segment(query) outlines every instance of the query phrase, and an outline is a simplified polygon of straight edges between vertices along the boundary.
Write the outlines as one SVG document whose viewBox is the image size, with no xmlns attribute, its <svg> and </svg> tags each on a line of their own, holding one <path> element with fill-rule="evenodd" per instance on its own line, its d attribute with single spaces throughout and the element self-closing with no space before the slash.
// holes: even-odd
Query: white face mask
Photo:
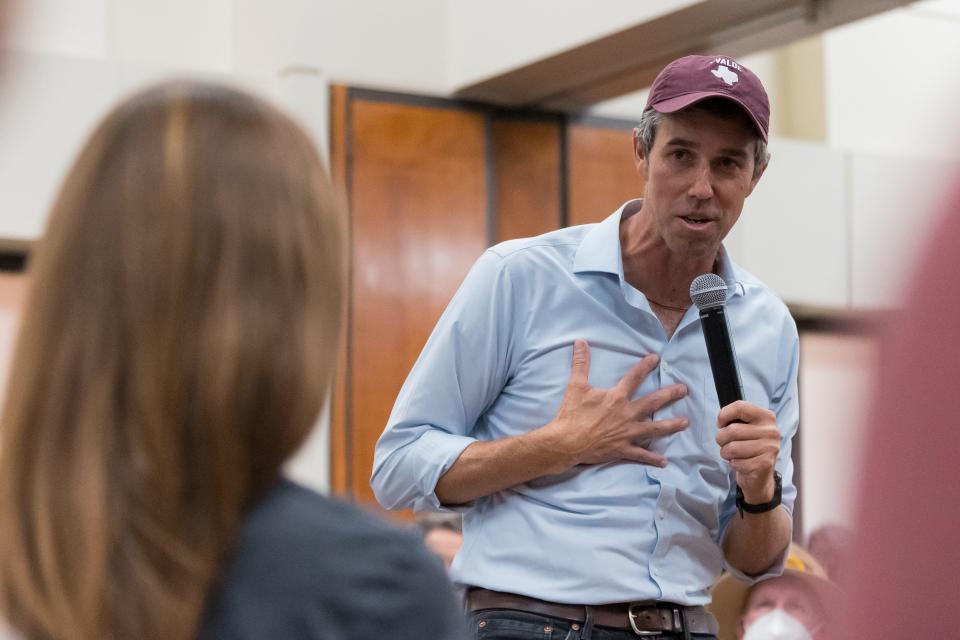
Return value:
<svg viewBox="0 0 960 640">
<path fill-rule="evenodd" d="M 801 622 L 781 609 L 775 609 L 756 619 L 746 632 L 742 640 L 812 640 L 812 635 Z"/>
</svg>

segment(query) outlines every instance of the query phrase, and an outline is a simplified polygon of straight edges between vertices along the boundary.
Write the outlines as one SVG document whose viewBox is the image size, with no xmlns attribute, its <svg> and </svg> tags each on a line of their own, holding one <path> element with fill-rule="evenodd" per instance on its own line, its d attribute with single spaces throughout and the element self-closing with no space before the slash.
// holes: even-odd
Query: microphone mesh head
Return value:
<svg viewBox="0 0 960 640">
<path fill-rule="evenodd" d="M 690 288 L 690 295 L 693 302 L 700 310 L 724 306 L 726 302 L 727 287 L 725 281 L 719 276 L 713 273 L 708 273 L 699 276 L 692 281 Z"/>
</svg>

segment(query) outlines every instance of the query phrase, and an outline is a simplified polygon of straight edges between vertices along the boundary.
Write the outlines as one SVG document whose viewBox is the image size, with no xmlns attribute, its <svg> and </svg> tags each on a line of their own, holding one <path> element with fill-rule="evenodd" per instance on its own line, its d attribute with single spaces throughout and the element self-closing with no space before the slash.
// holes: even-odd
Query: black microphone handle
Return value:
<svg viewBox="0 0 960 640">
<path fill-rule="evenodd" d="M 700 318 L 719 402 L 721 408 L 733 402 L 743 399 L 741 383 L 732 343 L 725 318 L 724 308 L 722 306 L 700 310 Z"/>
</svg>

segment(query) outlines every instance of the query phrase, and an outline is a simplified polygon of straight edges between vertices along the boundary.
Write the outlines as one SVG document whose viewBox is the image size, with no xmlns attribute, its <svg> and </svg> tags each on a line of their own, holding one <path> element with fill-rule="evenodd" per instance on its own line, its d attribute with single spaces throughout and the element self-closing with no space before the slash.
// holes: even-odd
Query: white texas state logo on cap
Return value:
<svg viewBox="0 0 960 640">
<path fill-rule="evenodd" d="M 712 74 L 723 81 L 728 85 L 731 86 L 736 83 L 739 79 L 738 75 L 727 67 L 723 65 L 718 65 L 718 67 L 711 71 Z"/>
</svg>

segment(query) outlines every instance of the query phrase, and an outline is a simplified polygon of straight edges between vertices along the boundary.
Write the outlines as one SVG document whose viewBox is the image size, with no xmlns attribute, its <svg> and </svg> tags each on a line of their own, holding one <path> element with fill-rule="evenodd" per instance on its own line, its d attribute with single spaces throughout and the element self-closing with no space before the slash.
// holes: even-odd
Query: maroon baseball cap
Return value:
<svg viewBox="0 0 960 640">
<path fill-rule="evenodd" d="M 747 112 L 763 140 L 767 142 L 769 119 L 769 101 L 763 85 L 754 73 L 728 56 L 689 55 L 670 62 L 658 75 L 651 88 L 646 106 L 662 113 L 673 113 L 707 98 L 718 97 L 732 100 Z"/>
</svg>

